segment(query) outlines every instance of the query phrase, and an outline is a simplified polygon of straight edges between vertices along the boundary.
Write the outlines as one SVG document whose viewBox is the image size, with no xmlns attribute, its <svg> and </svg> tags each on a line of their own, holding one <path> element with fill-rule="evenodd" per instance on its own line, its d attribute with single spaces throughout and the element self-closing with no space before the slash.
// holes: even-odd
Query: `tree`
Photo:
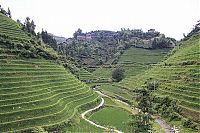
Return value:
<svg viewBox="0 0 200 133">
<path fill-rule="evenodd" d="M 29 33 L 30 31 L 30 26 L 31 28 L 30 19 L 29 17 L 26 17 L 24 24 L 25 31 L 26 29 Z"/>
<path fill-rule="evenodd" d="M 136 126 L 135 133 L 141 133 L 139 132 L 147 133 L 151 132 L 151 123 L 150 122 L 151 118 L 150 114 L 146 113 L 139 112 L 138 116 L 137 114 L 136 117 Z"/>
<path fill-rule="evenodd" d="M 200 19 L 199 21 L 198 19 L 197 24 L 195 24 L 195 28 L 200 28 Z"/>
<path fill-rule="evenodd" d="M 148 113 L 144 113 L 140 112 L 139 113 L 135 115 L 131 115 L 130 120 L 129 118 L 128 124 L 131 128 L 132 129 L 132 133 L 147 133 L 151 132 L 152 128 L 150 127 L 152 127 L 150 122 L 152 118 L 151 117 Z"/>
<path fill-rule="evenodd" d="M 124 77 L 124 71 L 125 73 L 124 69 L 120 68 L 116 68 L 113 72 L 112 74 L 112 78 L 118 82 L 122 80 Z"/>
<path fill-rule="evenodd" d="M 146 82 L 146 88 L 139 90 L 140 91 L 140 95 L 137 98 L 138 104 L 138 108 L 142 110 L 136 115 L 134 119 L 135 121 L 135 127 L 134 132 L 137 133 L 142 132 L 146 133 L 151 132 L 152 128 L 151 130 L 151 122 L 150 124 L 151 119 L 152 119 L 150 114 L 149 113 L 152 106 L 152 100 L 153 98 L 151 94 L 152 92 L 155 88 L 155 83 L 150 82 Z M 156 87 L 157 89 L 157 86 Z"/>
<path fill-rule="evenodd" d="M 5 14 L 3 15 L 7 15 L 7 12 L 3 9 L 1 5 L 0 6 L 0 13 Z"/>
<path fill-rule="evenodd" d="M 27 32 L 31 33 L 32 35 L 36 35 L 36 33 L 35 33 L 35 28 L 36 28 L 36 26 L 33 20 L 31 21 L 31 19 L 29 17 L 26 17 L 25 22 L 24 22 L 24 28 Z M 30 21 L 31 21 L 31 22 Z"/>
<path fill-rule="evenodd" d="M 10 17 L 11 19 L 12 15 L 11 17 L 11 12 L 9 8 L 8 9 L 7 13 L 8 17 Z"/>
<path fill-rule="evenodd" d="M 41 37 L 44 42 L 45 43 L 50 46 L 55 50 L 57 50 L 57 43 L 55 39 L 54 39 L 52 35 L 48 34 L 48 32 L 47 31 L 43 31 L 42 29 L 41 36 Z"/>
<path fill-rule="evenodd" d="M 150 109 L 152 104 L 151 101 L 152 101 L 151 98 L 151 92 L 150 91 L 146 89 L 142 89 L 141 91 L 140 89 L 140 94 L 137 98 L 138 102 L 138 108 L 139 108 L 143 111 L 141 112 L 147 113 L 145 112 L 149 112 Z"/>
<path fill-rule="evenodd" d="M 35 32 L 36 25 L 35 24 L 33 20 L 32 20 L 30 24 L 31 28 L 31 31 L 30 32 L 34 35 L 36 35 Z"/>
<path fill-rule="evenodd" d="M 83 33 L 82 32 L 82 31 L 79 27 L 77 31 L 75 31 L 75 33 L 73 35 L 76 40 L 77 38 L 77 36 Z"/>
</svg>

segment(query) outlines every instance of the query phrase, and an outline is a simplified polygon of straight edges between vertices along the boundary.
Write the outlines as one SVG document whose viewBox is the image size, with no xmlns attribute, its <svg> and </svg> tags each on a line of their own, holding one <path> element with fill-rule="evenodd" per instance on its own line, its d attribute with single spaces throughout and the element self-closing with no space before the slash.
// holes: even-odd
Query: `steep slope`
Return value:
<svg viewBox="0 0 200 133">
<path fill-rule="evenodd" d="M 134 76 L 140 73 L 149 68 L 152 64 L 156 64 L 164 59 L 164 58 L 170 50 L 171 49 L 156 49 L 152 50 L 139 48 L 131 48 L 127 50 L 126 50 L 124 54 L 121 55 L 119 59 L 119 63 L 118 64 L 124 67 L 125 71 L 126 78 L 127 77 Z"/>
<path fill-rule="evenodd" d="M 160 97 L 164 97 L 167 96 L 172 99 L 177 100 L 179 104 L 178 106 L 181 108 L 181 112 L 179 114 L 183 119 L 187 118 L 194 122 L 200 123 L 199 119 L 200 113 L 200 105 L 199 107 L 200 99 L 200 85 L 199 81 L 200 65 L 199 67 L 200 61 L 200 32 L 198 32 L 188 39 L 180 42 L 176 48 L 172 52 L 168 59 L 160 64 L 153 67 L 153 68 L 146 71 L 136 76 L 133 76 L 124 80 L 119 84 L 122 86 L 127 87 L 131 89 L 137 89 L 142 88 L 145 82 L 149 79 L 158 85 L 158 90 L 155 91 L 154 94 Z"/>
<path fill-rule="evenodd" d="M 123 68 L 125 71 L 125 77 L 127 78 L 131 76 L 134 76 L 141 73 L 147 69 L 151 67 L 152 64 L 155 64 L 163 60 L 164 60 L 164 58 L 171 49 L 155 49 L 153 50 L 140 48 L 132 47 L 128 49 L 119 57 L 118 62 L 116 65 L 108 65 L 104 67 L 97 68 L 93 73 L 94 75 L 98 75 L 105 78 L 111 78 L 112 76 L 112 72 L 115 68 L 119 66 Z"/>
<path fill-rule="evenodd" d="M 21 41 L 28 42 L 32 39 L 24 33 L 21 29 L 21 25 L 12 20 L 4 15 L 0 13 L 0 36 L 3 37 L 8 38 L 14 40 L 16 41 L 14 42 L 19 42 Z"/>
<path fill-rule="evenodd" d="M 83 68 L 80 68 L 79 73 L 79 80 L 87 82 L 93 81 L 93 82 L 99 79 L 98 78 L 98 77 L 89 72 Z"/>
<path fill-rule="evenodd" d="M 29 36 L 20 29 L 21 27 L 14 21 L 1 14 L 0 15 L 0 132 L 9 132 L 13 131 L 15 132 L 25 130 L 29 131 L 33 128 L 38 126 L 47 127 L 54 127 L 62 125 L 67 124 L 70 119 L 77 113 L 79 107 L 84 104 L 97 100 L 97 95 L 89 89 L 89 87 L 84 84 L 76 79 L 72 74 L 65 71 L 64 67 L 55 63 L 58 61 L 50 60 L 44 60 L 52 56 L 43 47 L 35 43 L 33 38 Z M 33 55 L 34 52 L 34 56 L 29 56 L 26 59 L 24 55 Z"/>
</svg>

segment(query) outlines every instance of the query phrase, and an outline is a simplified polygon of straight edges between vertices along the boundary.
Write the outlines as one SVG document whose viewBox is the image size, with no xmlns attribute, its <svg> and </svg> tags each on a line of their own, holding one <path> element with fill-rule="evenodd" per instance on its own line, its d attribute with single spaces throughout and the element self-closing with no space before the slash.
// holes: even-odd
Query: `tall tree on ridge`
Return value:
<svg viewBox="0 0 200 133">
<path fill-rule="evenodd" d="M 8 17 L 12 18 L 10 8 L 9 10 L 9 6 L 8 9 L 7 13 Z"/>
<path fill-rule="evenodd" d="M 35 28 L 36 26 L 33 20 L 30 22 L 30 18 L 28 17 L 27 16 L 24 23 L 24 27 L 26 31 L 27 29 L 27 32 L 31 33 L 32 35 L 36 35 L 35 32 Z"/>
</svg>

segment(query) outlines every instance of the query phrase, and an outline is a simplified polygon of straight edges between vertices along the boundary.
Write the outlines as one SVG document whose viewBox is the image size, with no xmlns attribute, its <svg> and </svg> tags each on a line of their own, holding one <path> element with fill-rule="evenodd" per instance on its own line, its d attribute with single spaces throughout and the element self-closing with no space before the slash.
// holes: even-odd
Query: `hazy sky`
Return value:
<svg viewBox="0 0 200 133">
<path fill-rule="evenodd" d="M 0 0 L 0 4 L 5 8 L 10 7 L 13 19 L 19 19 L 24 22 L 24 19 L 28 16 L 33 19 L 36 25 L 37 31 L 41 31 L 42 28 L 53 34 L 66 37 L 70 37 L 73 35 L 74 31 L 80 28 L 85 32 L 93 30 L 111 30 L 116 31 L 122 28 L 139 29 L 143 29 L 144 32 L 151 28 L 154 28 L 158 31 L 165 34 L 166 36 L 173 37 L 177 39 L 181 39 L 184 33 L 188 33 L 192 29 L 194 24 L 200 19 L 200 0 Z"/>
</svg>

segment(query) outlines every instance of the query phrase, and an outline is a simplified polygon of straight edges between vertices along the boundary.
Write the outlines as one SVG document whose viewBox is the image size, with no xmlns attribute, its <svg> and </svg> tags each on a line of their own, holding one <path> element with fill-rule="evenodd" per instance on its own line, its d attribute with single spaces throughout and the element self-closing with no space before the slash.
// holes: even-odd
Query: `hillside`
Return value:
<svg viewBox="0 0 200 133">
<path fill-rule="evenodd" d="M 75 59 L 75 61 L 79 63 L 79 64 L 87 67 L 90 66 L 99 66 L 103 64 L 113 64 L 112 60 L 117 60 L 124 52 L 126 50 L 131 47 L 135 47 L 149 49 L 157 49 L 170 48 L 174 47 L 176 40 L 172 38 L 167 37 L 159 32 L 155 31 L 155 29 L 151 29 L 146 32 L 141 31 L 143 30 L 133 29 L 134 30 L 126 29 L 121 29 L 121 31 L 111 31 L 103 30 L 93 31 L 85 33 L 83 33 L 81 29 L 78 29 L 74 34 L 74 38 L 68 38 L 65 43 L 62 43 L 59 47 L 59 52 L 71 57 Z"/>
<path fill-rule="evenodd" d="M 65 70 L 63 66 L 59 65 L 55 59 L 57 59 L 56 53 L 51 49 L 47 49 L 43 43 L 37 41 L 33 36 L 29 35 L 22 30 L 20 25 L 14 21 L 0 13 L 0 84 L 0 132 L 11 132 L 24 131 L 31 132 L 32 129 L 36 127 L 44 127 L 47 129 L 52 129 L 62 127 L 62 125 L 67 125 L 73 121 L 73 116 L 77 115 L 79 106 L 92 102 L 95 103 L 98 97 L 94 92 L 90 90 L 88 86 L 78 80 L 70 73 Z"/>
<path fill-rule="evenodd" d="M 164 60 L 164 58 L 170 50 L 171 49 L 154 49 L 154 50 L 139 48 L 132 47 L 128 49 L 120 56 L 119 55 L 118 63 L 115 65 L 106 65 L 96 69 L 93 73 L 94 75 L 98 75 L 105 78 L 111 78 L 112 76 L 112 72 L 115 68 L 120 67 L 124 69 L 125 71 L 125 77 L 128 78 L 128 77 L 137 75 L 151 67 L 151 65 L 155 64 L 163 60 Z"/>
<path fill-rule="evenodd" d="M 182 41 L 178 43 L 178 45 L 171 53 L 165 61 L 142 73 L 138 75 L 127 78 L 120 82 L 119 85 L 136 91 L 139 89 L 144 87 L 145 82 L 151 81 L 153 84 L 159 87 L 153 92 L 154 96 L 163 98 L 167 97 L 176 101 L 177 101 L 178 107 L 180 108 L 180 112 L 177 112 L 178 118 L 181 118 L 182 122 L 178 120 L 171 121 L 171 123 L 177 125 L 182 128 L 182 126 L 189 127 L 193 129 L 197 129 L 200 123 L 199 119 L 200 113 L 200 108 L 199 104 L 200 100 L 200 92 L 199 88 L 200 88 L 199 80 L 200 66 L 199 68 L 200 60 L 200 48 L 200 31 Z M 163 112 L 158 111 L 159 114 Z M 187 131 L 182 131 L 185 132 Z"/>
<path fill-rule="evenodd" d="M 125 71 L 125 73 L 126 77 L 133 76 L 137 75 L 138 74 L 151 67 L 151 65 L 156 64 L 159 62 L 161 62 L 170 50 L 171 49 L 156 49 L 152 50 L 139 48 L 131 48 L 127 50 L 126 49 L 125 53 L 120 56 L 118 64 L 124 67 Z"/>
<path fill-rule="evenodd" d="M 86 70 L 82 68 L 79 70 L 79 73 L 78 77 L 79 75 L 79 80 L 87 82 L 93 81 L 93 82 L 99 79 L 98 78 L 98 77 L 94 75 Z"/>
</svg>

